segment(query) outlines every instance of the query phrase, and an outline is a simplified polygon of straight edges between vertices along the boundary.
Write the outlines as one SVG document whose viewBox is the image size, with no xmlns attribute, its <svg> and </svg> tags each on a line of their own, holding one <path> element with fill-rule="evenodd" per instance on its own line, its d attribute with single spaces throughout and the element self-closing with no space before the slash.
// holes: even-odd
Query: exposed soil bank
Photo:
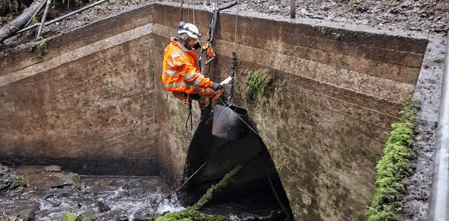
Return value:
<svg viewBox="0 0 449 221">
<path fill-rule="evenodd" d="M 322 0 L 318 1 L 310 0 L 302 0 L 296 2 L 296 19 L 314 19 L 318 21 L 331 21 L 345 24 L 349 24 L 365 25 L 372 28 L 380 30 L 389 30 L 393 31 L 398 30 L 416 31 L 426 33 L 442 33 L 445 27 L 449 10 L 449 3 L 435 0 L 421 0 L 415 1 L 407 0 L 403 1 L 365 0 L 364 1 L 358 0 L 354 1 L 350 0 Z M 110 2 L 92 10 L 88 10 L 57 23 L 44 28 L 43 32 L 43 36 L 48 38 L 74 29 L 85 25 L 100 19 L 140 7 L 153 1 L 151 0 L 132 1 L 124 0 L 115 0 Z M 278 15 L 284 17 L 290 17 L 290 1 L 278 0 L 263 0 L 261 1 L 241 1 L 238 9 L 242 12 L 260 12 L 270 15 Z M 25 44 L 34 39 L 35 35 L 35 31 L 29 31 L 24 34 L 9 39 L 1 45 L 0 57 L 8 54 L 4 49 L 16 50 L 21 47 L 21 44 Z M 187 1 L 183 6 L 187 8 L 192 5 L 201 5 L 202 1 Z M 226 1 L 218 0 L 213 2 L 221 4 L 231 1 Z M 224 11 L 236 11 L 238 7 L 235 7 Z M 190 16 L 193 18 L 193 9 Z M 63 11 L 61 15 L 69 12 Z"/>
</svg>

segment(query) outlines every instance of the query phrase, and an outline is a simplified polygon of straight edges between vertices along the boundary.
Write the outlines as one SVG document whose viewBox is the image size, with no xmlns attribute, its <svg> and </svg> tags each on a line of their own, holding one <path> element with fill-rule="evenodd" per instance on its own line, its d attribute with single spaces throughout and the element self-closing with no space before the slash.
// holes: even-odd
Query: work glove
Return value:
<svg viewBox="0 0 449 221">
<path fill-rule="evenodd" d="M 204 98 L 212 98 L 210 99 L 215 100 L 219 99 L 219 98 L 224 91 L 224 89 L 220 89 L 216 91 L 210 88 L 204 88 L 206 89 L 202 89 L 199 91 L 199 95 Z"/>
<path fill-rule="evenodd" d="M 221 85 L 218 83 L 213 83 L 212 89 L 215 91 L 219 90 L 223 88 L 222 85 Z"/>
</svg>

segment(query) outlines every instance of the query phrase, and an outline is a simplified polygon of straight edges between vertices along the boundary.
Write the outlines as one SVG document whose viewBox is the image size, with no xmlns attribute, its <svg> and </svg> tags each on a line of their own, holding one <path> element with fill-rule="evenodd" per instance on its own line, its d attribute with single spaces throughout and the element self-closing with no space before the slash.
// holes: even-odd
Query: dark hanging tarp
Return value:
<svg viewBox="0 0 449 221">
<path fill-rule="evenodd" d="M 237 140 L 224 139 L 213 135 L 212 132 L 213 119 L 222 117 L 210 115 L 202 118 L 193 137 L 188 149 L 184 176 L 189 177 L 206 162 L 205 166 L 194 175 L 187 185 L 191 196 L 201 197 L 209 187 L 222 179 L 224 175 L 230 171 L 238 165 L 244 164 L 245 166 L 233 177 L 232 181 L 220 195 L 216 198 L 224 201 L 234 199 L 249 194 L 253 191 L 260 190 L 266 188 L 271 192 L 271 188 L 267 178 L 267 169 L 271 178 L 281 185 L 279 178 L 269 153 L 261 138 L 251 130 L 246 130 L 244 137 Z M 225 114 L 225 111 L 214 111 L 214 114 Z M 193 197 L 193 203 L 199 200 Z M 228 107 L 220 106 L 222 109 Z"/>
</svg>

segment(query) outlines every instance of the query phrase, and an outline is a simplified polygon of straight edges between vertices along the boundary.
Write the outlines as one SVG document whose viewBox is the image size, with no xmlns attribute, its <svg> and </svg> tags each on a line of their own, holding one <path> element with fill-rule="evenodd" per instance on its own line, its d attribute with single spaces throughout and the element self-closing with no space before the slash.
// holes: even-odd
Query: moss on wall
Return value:
<svg viewBox="0 0 449 221">
<path fill-rule="evenodd" d="M 402 208 L 402 197 L 405 183 L 408 176 L 412 171 L 409 159 L 414 157 L 416 153 L 413 144 L 414 134 L 413 129 L 414 131 L 417 122 L 416 117 L 416 113 L 420 105 L 419 101 L 413 101 L 401 112 L 402 116 L 401 122 L 392 124 L 393 131 L 389 133 L 388 139 L 384 148 L 383 156 L 378 162 L 376 167 L 377 171 L 376 192 L 373 197 L 373 200 L 369 208 L 367 213 L 369 221 L 393 221 L 398 219 L 398 213 Z"/>
<path fill-rule="evenodd" d="M 185 210 L 178 212 L 168 213 L 163 216 L 158 217 L 154 220 L 159 221 L 224 221 L 228 220 L 225 217 L 217 215 L 211 215 L 200 213 L 199 211 L 192 209 L 187 209 L 189 210 Z"/>
</svg>

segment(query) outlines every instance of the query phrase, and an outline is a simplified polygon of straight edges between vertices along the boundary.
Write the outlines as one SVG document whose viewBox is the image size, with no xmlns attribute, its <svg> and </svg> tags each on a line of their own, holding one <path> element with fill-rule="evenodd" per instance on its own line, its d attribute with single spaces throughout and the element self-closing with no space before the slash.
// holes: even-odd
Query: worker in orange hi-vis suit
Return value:
<svg viewBox="0 0 449 221">
<path fill-rule="evenodd" d="M 216 101 L 223 92 L 222 86 L 218 83 L 213 82 L 200 73 L 197 56 L 194 50 L 198 44 L 198 39 L 200 36 L 198 29 L 194 24 L 189 23 L 185 23 L 181 21 L 178 26 L 178 37 L 174 37 L 170 39 L 170 44 L 165 49 L 164 54 L 162 80 L 166 90 L 172 92 L 174 96 L 182 100 L 187 104 L 192 100 L 198 100 L 203 115 L 203 109 L 209 109 L 204 111 L 210 111 L 208 98 Z"/>
</svg>

